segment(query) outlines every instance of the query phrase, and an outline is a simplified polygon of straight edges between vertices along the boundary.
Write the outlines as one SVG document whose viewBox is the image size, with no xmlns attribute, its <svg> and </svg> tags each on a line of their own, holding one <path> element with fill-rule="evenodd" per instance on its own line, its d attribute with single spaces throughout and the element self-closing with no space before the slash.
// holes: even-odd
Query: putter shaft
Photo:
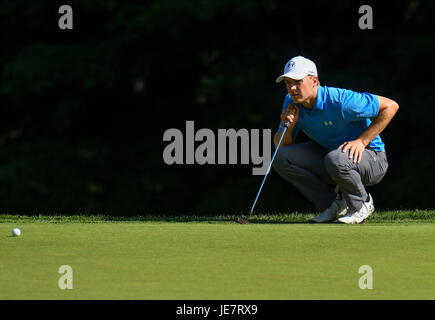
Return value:
<svg viewBox="0 0 435 320">
<path fill-rule="evenodd" d="M 279 141 L 277 146 L 270 163 L 262 182 L 256 197 L 254 202 L 249 213 L 252 214 L 257 201 L 259 197 L 261 191 L 263 187 L 265 181 L 268 175 L 275 157 L 280 146 L 282 140 L 289 125 L 289 121 L 287 120 L 284 124 L 284 129 L 282 133 Z"/>
</svg>

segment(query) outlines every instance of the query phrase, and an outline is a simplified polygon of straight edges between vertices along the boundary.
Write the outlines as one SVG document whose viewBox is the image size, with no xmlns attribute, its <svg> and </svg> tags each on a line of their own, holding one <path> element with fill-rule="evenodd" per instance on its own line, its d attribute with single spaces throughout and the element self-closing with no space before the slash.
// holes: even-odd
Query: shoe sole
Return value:
<svg viewBox="0 0 435 320">
<path fill-rule="evenodd" d="M 374 211 L 374 210 L 368 214 L 367 217 L 366 217 L 361 221 L 360 222 L 356 221 L 349 222 L 345 222 L 338 220 L 340 223 L 347 224 L 363 224 L 361 223 L 365 222 L 365 220 L 371 216 Z"/>
<path fill-rule="evenodd" d="M 346 222 L 338 219 L 337 221 L 340 223 L 345 224 L 356 224 L 356 223 L 352 221 L 350 222 Z"/>
</svg>

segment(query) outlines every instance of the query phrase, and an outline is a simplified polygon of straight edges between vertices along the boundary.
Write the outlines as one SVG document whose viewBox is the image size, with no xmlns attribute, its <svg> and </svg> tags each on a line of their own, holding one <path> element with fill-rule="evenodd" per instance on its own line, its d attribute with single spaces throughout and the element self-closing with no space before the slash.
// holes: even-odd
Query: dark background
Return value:
<svg viewBox="0 0 435 320">
<path fill-rule="evenodd" d="M 295 55 L 304 55 L 317 63 L 321 84 L 386 96 L 398 102 L 401 109 L 381 136 L 386 145 L 390 167 L 383 181 L 378 185 L 368 189 L 374 196 L 377 209 L 433 209 L 433 151 L 435 92 L 433 88 L 433 59 L 435 40 L 432 31 L 435 1 L 278 1 L 274 0 L 164 1 L 124 1 L 118 0 L 70 1 L 73 11 L 73 30 L 60 30 L 58 26 L 60 1 L 15 1 L 0 4 L 0 212 L 15 214 L 75 214 L 79 213 L 122 215 L 171 214 L 230 214 L 249 211 L 263 176 L 252 176 L 252 165 L 165 165 L 162 156 L 164 148 L 163 133 L 170 128 L 177 128 L 184 132 L 186 120 L 195 120 L 195 128 L 226 129 L 255 128 L 276 130 L 285 93 L 284 84 L 274 84 L 286 61 Z M 297 191 L 272 170 L 256 208 L 258 212 L 308 212 L 314 209 Z M 360 30 L 358 8 L 365 3 L 373 7 L 374 30 Z"/>
</svg>

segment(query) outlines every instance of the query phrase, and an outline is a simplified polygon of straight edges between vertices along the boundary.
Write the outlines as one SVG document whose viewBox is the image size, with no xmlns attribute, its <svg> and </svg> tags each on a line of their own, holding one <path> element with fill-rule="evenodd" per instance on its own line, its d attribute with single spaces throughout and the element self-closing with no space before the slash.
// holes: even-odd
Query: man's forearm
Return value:
<svg viewBox="0 0 435 320">
<path fill-rule="evenodd" d="M 397 103 L 393 103 L 388 107 L 379 112 L 378 116 L 374 119 L 370 126 L 363 132 L 359 138 L 365 146 L 369 145 L 372 140 L 378 135 L 382 132 L 392 119 L 396 113 L 399 107 Z"/>
<path fill-rule="evenodd" d="M 293 128 L 288 128 L 285 133 L 280 145 L 280 147 L 282 147 L 288 145 L 293 144 L 292 134 Z M 276 132 L 273 139 L 274 141 L 275 148 L 277 147 L 282 134 L 282 130 L 281 132 Z"/>
</svg>

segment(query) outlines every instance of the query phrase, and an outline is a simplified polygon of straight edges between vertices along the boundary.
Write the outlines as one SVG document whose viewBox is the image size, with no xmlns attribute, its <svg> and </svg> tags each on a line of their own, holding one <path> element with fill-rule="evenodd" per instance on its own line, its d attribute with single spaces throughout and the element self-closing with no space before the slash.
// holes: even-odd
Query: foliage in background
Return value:
<svg viewBox="0 0 435 320">
<path fill-rule="evenodd" d="M 431 14 L 435 9 L 433 2 L 415 0 L 373 4 L 374 30 L 359 30 L 358 25 L 360 2 L 283 2 L 273 0 L 245 1 L 102 1 L 73 1 L 74 30 L 63 31 L 57 27 L 59 3 L 18 0 L 0 4 L 1 37 L 0 68 L 0 206 L 1 212 L 22 213 L 68 213 L 87 212 L 118 215 L 199 213 L 204 214 L 232 213 L 249 210 L 262 177 L 252 176 L 250 166 L 166 166 L 161 155 L 165 146 L 162 137 L 165 129 L 178 128 L 184 132 L 185 120 L 195 120 L 196 129 L 245 128 L 277 129 L 285 88 L 274 83 L 288 58 L 301 54 L 317 62 L 321 84 L 375 93 L 392 98 L 400 103 L 399 113 L 382 135 L 387 147 L 390 169 L 382 183 L 369 189 L 375 197 L 379 209 L 432 208 L 433 144 L 426 142 L 434 133 L 432 116 L 435 99 L 431 77 L 435 39 L 431 31 Z M 273 212 L 314 210 L 298 191 L 272 172 L 258 204 L 258 210 Z"/>
</svg>

